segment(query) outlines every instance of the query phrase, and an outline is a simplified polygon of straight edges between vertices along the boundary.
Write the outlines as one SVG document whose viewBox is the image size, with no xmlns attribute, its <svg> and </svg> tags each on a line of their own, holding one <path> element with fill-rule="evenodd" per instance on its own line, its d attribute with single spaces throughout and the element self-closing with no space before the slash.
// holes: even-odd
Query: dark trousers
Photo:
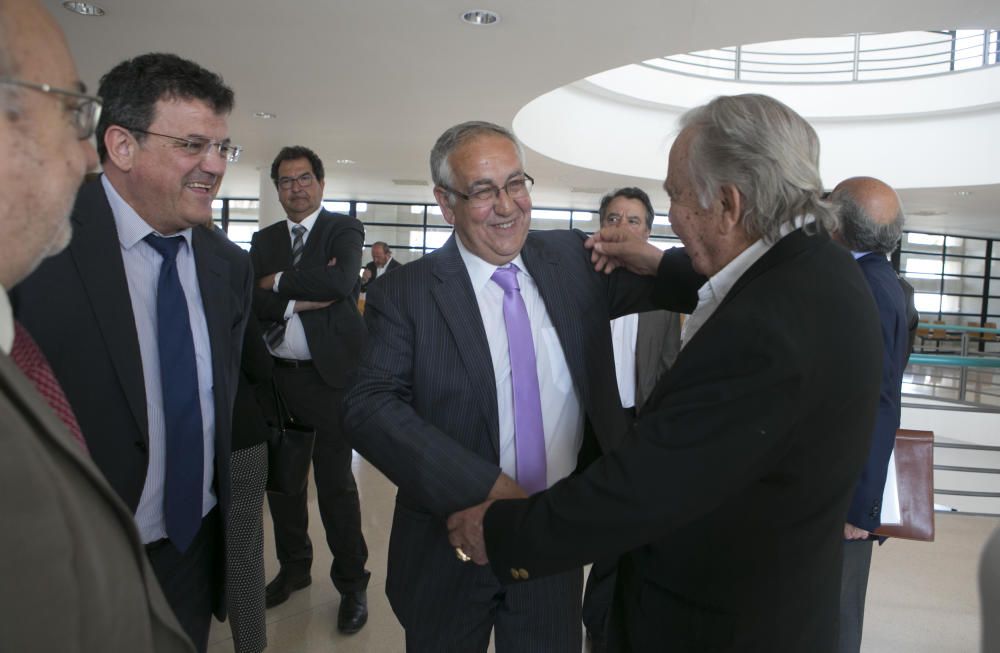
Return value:
<svg viewBox="0 0 1000 653">
<path fill-rule="evenodd" d="M 853 540 L 844 542 L 840 608 L 840 622 L 838 652 L 843 653 L 858 653 L 861 649 L 867 585 L 874 542 L 870 540 Z"/>
<path fill-rule="evenodd" d="M 289 410 L 296 419 L 317 429 L 313 457 L 313 471 L 320 513 L 333 559 L 330 575 L 337 589 L 341 594 L 366 589 L 370 573 L 365 570 L 368 552 L 361 528 L 360 503 L 356 484 L 351 468 L 352 450 L 342 432 L 342 410 L 343 390 L 327 386 L 314 368 L 289 368 L 277 367 L 274 376 Z M 294 577 L 308 572 L 312 562 L 312 545 L 308 533 L 307 489 L 296 495 L 267 494 L 274 525 L 277 554 L 282 570 Z"/>
<path fill-rule="evenodd" d="M 182 553 L 167 539 L 148 544 L 146 548 L 149 560 L 166 598 L 180 624 L 200 653 L 206 652 L 213 608 L 218 604 L 222 577 L 221 558 L 222 534 L 218 507 L 211 510 L 203 519 L 201 527 L 188 549 Z"/>
<path fill-rule="evenodd" d="M 419 619 L 405 628 L 406 653 L 483 653 L 487 651 L 492 630 L 497 653 L 578 653 L 582 647 L 582 636 L 580 624 L 580 598 L 583 584 L 582 568 L 528 582 L 501 586 L 487 567 L 476 570 L 478 579 L 463 596 L 444 599 L 439 607 L 447 605 L 448 618 L 446 627 L 442 628 L 431 619 Z"/>
</svg>

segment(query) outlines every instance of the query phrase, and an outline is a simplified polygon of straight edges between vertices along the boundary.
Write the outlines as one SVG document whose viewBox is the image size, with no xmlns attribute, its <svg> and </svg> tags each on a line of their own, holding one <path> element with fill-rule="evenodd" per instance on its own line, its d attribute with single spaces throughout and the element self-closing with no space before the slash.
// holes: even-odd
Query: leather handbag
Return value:
<svg viewBox="0 0 1000 653">
<path fill-rule="evenodd" d="M 296 421 L 289 412 L 281 395 L 272 380 L 272 387 L 278 419 L 278 426 L 270 426 L 271 432 L 268 442 L 268 468 L 267 491 L 280 494 L 291 495 L 300 493 L 305 489 L 315 441 L 315 429 Z"/>
<path fill-rule="evenodd" d="M 875 530 L 874 535 L 882 537 L 892 537 L 929 542 L 934 540 L 933 457 L 933 432 L 904 429 L 900 429 L 896 432 L 894 455 L 899 502 L 900 522 L 896 524 L 884 524 Z"/>
</svg>

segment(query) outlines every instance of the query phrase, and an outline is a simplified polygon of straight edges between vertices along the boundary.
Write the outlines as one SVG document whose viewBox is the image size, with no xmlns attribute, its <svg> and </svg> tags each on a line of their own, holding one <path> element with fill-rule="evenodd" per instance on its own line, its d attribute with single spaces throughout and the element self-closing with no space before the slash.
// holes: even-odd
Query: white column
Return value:
<svg viewBox="0 0 1000 653">
<path fill-rule="evenodd" d="M 259 229 L 262 229 L 285 218 L 285 212 L 279 202 L 277 191 L 270 177 L 270 165 L 265 168 L 263 166 L 260 172 L 259 197 Z"/>
</svg>

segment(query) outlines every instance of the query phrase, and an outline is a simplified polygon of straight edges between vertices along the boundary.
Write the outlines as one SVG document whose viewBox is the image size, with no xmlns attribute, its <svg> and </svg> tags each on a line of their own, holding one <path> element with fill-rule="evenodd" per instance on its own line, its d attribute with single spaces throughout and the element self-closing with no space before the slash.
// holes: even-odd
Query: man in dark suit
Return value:
<svg viewBox="0 0 1000 653">
<path fill-rule="evenodd" d="M 381 241 L 377 241 L 371 246 L 372 260 L 365 267 L 362 276 L 361 291 L 366 292 L 369 283 L 386 273 L 401 267 L 401 264 L 392 257 L 392 252 L 387 243 Z"/>
<path fill-rule="evenodd" d="M 672 365 L 680 349 L 680 315 L 674 312 L 657 310 L 618 317 L 611 323 L 616 372 L 622 404 L 633 419 L 638 415 L 659 380 Z M 624 187 L 606 194 L 602 199 L 598 210 L 600 226 L 627 229 L 648 241 L 653 226 L 654 212 L 649 196 L 638 187 Z M 617 556 L 607 560 L 595 562 L 587 579 L 583 608 L 583 619 L 593 650 L 600 650 L 605 638 L 606 618 L 612 600 Z"/>
<path fill-rule="evenodd" d="M 342 598 L 338 614 L 338 630 L 355 634 L 367 621 L 366 589 L 370 574 L 365 568 L 368 552 L 362 532 L 358 491 L 351 468 L 352 451 L 341 428 L 341 407 L 344 390 L 356 367 L 366 330 L 357 307 L 361 253 L 365 231 L 359 220 L 323 210 L 324 169 L 321 159 L 307 147 L 284 147 L 272 162 L 271 175 L 287 218 L 254 234 L 250 253 L 257 281 L 254 291 L 254 311 L 275 364 L 275 379 L 293 416 L 317 429 L 313 463 L 320 513 L 333 559 L 330 575 Z M 306 490 L 296 496 L 269 494 L 280 572 L 267 586 L 266 601 L 268 608 L 286 601 L 291 592 L 311 584 L 312 545 L 307 532 L 308 518 Z"/>
<path fill-rule="evenodd" d="M 580 570 L 505 590 L 488 571 L 461 563 L 462 552 L 447 548 L 446 516 L 462 506 L 488 497 L 519 496 L 545 488 L 616 445 L 628 426 L 616 394 L 608 320 L 645 295 L 649 286 L 629 274 L 608 278 L 593 271 L 579 231 L 529 233 L 532 179 L 524 172 L 522 148 L 508 130 L 489 123 L 469 121 L 445 131 L 430 153 L 437 202 L 456 233 L 439 250 L 404 266 L 370 287 L 366 307 L 369 338 L 356 383 L 347 396 L 345 420 L 355 448 L 399 486 L 390 540 L 386 594 L 406 633 L 407 651 L 485 651 L 494 628 L 497 651 L 577 651 L 581 650 L 580 603 L 583 576 Z"/>
<path fill-rule="evenodd" d="M 844 526 L 844 552 L 841 590 L 839 651 L 843 653 L 858 652 L 861 648 L 866 593 L 875 531 L 881 524 L 882 502 L 888 467 L 900 421 L 902 378 L 909 354 L 909 320 L 904 290 L 887 257 L 895 250 L 901 238 L 904 218 L 898 197 L 892 188 L 879 180 L 868 177 L 856 177 L 840 182 L 830 197 L 839 205 L 840 227 L 834 238 L 849 249 L 860 267 L 878 308 L 882 339 L 881 374 L 878 406 L 867 462 L 857 483 Z"/>
<path fill-rule="evenodd" d="M 527 500 L 503 500 L 474 507 L 449 518 L 450 540 L 509 584 L 545 576 L 605 556 L 622 553 L 609 632 L 610 650 L 821 653 L 835 650 L 844 515 L 867 451 L 877 401 L 880 345 L 877 313 L 863 277 L 848 254 L 825 234 L 837 220 L 830 206 L 820 200 L 819 145 L 813 128 L 789 108 L 763 95 L 720 97 L 687 113 L 671 150 L 665 188 L 671 199 L 671 225 L 686 247 L 663 252 L 620 229 L 605 229 L 592 243 L 598 256 L 617 256 L 635 272 L 656 275 L 654 296 L 663 308 L 694 311 L 685 323 L 681 353 L 648 402 L 631 439 L 584 471 Z"/>
<path fill-rule="evenodd" d="M 68 249 L 45 263 L 18 288 L 15 299 L 16 314 L 38 341 L 75 411 L 95 462 L 135 516 L 151 564 L 179 621 L 199 650 L 205 650 L 212 613 L 224 617 L 223 533 L 230 497 L 229 467 L 231 422 L 243 331 L 250 312 L 251 271 L 248 256 L 211 225 L 213 201 L 228 162 L 236 159 L 240 149 L 229 143 L 227 121 L 234 95 L 217 75 L 174 55 L 148 54 L 119 64 L 102 78 L 99 93 L 105 104 L 96 135 L 104 176 L 82 188 L 72 215 L 73 237 Z"/>
<path fill-rule="evenodd" d="M 71 236 L 70 209 L 85 172 L 97 165 L 97 155 L 89 141 L 99 116 L 100 99 L 85 94 L 62 33 L 50 15 L 33 0 L 16 0 L 0 5 L 0 213 L 0 445 L 3 449 L 0 465 L 5 491 L 0 494 L 0 512 L 4 519 L 0 545 L 0 651 L 78 651 L 82 653 L 133 651 L 187 653 L 193 650 L 154 578 L 130 513 L 89 457 L 76 418 L 49 366 L 25 328 L 14 322 L 7 294 L 45 258 L 64 250 Z"/>
</svg>

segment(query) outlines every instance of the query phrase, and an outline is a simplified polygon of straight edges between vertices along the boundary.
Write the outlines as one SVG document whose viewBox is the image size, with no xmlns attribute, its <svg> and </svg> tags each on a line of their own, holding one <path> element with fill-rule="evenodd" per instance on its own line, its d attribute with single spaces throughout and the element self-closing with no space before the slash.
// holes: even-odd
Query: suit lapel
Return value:
<svg viewBox="0 0 1000 653">
<path fill-rule="evenodd" d="M 316 265 L 320 262 L 317 260 L 317 253 L 322 254 L 323 245 L 326 241 L 325 233 L 327 229 L 332 228 L 331 219 L 335 217 L 324 209 L 320 211 L 316 219 L 305 243 L 300 263 L 300 267 L 304 264 L 309 263 Z M 289 241 L 288 249 L 289 263 L 291 260 L 291 238 L 285 238 Z"/>
<path fill-rule="evenodd" d="M 101 183 L 95 182 L 84 186 L 74 216 L 75 235 L 70 248 L 70 253 L 85 288 L 128 405 L 144 438 L 148 441 L 148 424 L 145 393 L 137 331 L 114 219 Z"/>
<path fill-rule="evenodd" d="M 549 317 L 556 331 L 575 386 L 579 393 L 582 405 L 590 406 L 589 398 L 586 394 L 590 385 L 585 381 L 586 369 L 583 357 L 584 347 L 579 313 L 570 302 L 571 293 L 567 292 L 564 283 L 564 271 L 560 270 L 558 254 L 541 242 L 529 236 L 521 252 L 522 258 L 539 291 Z"/>
<path fill-rule="evenodd" d="M 231 302 L 227 296 L 230 288 L 229 269 L 225 261 L 215 254 L 211 241 L 211 234 L 206 227 L 194 227 L 192 231 L 193 252 L 200 291 L 208 329 L 213 373 L 213 392 L 218 423 L 219 410 L 225 410 L 227 391 L 223 382 L 227 377 L 225 354 L 228 350 L 228 344 L 231 326 L 227 321 Z"/>
<path fill-rule="evenodd" d="M 489 428 L 489 435 L 495 454 L 499 459 L 499 420 L 495 388 L 496 384 L 494 369 L 480 311 L 470 279 L 455 242 L 454 233 L 439 251 L 433 271 L 437 281 L 432 289 L 432 294 L 454 340 L 466 369 L 470 385 L 474 389 Z"/>
</svg>

